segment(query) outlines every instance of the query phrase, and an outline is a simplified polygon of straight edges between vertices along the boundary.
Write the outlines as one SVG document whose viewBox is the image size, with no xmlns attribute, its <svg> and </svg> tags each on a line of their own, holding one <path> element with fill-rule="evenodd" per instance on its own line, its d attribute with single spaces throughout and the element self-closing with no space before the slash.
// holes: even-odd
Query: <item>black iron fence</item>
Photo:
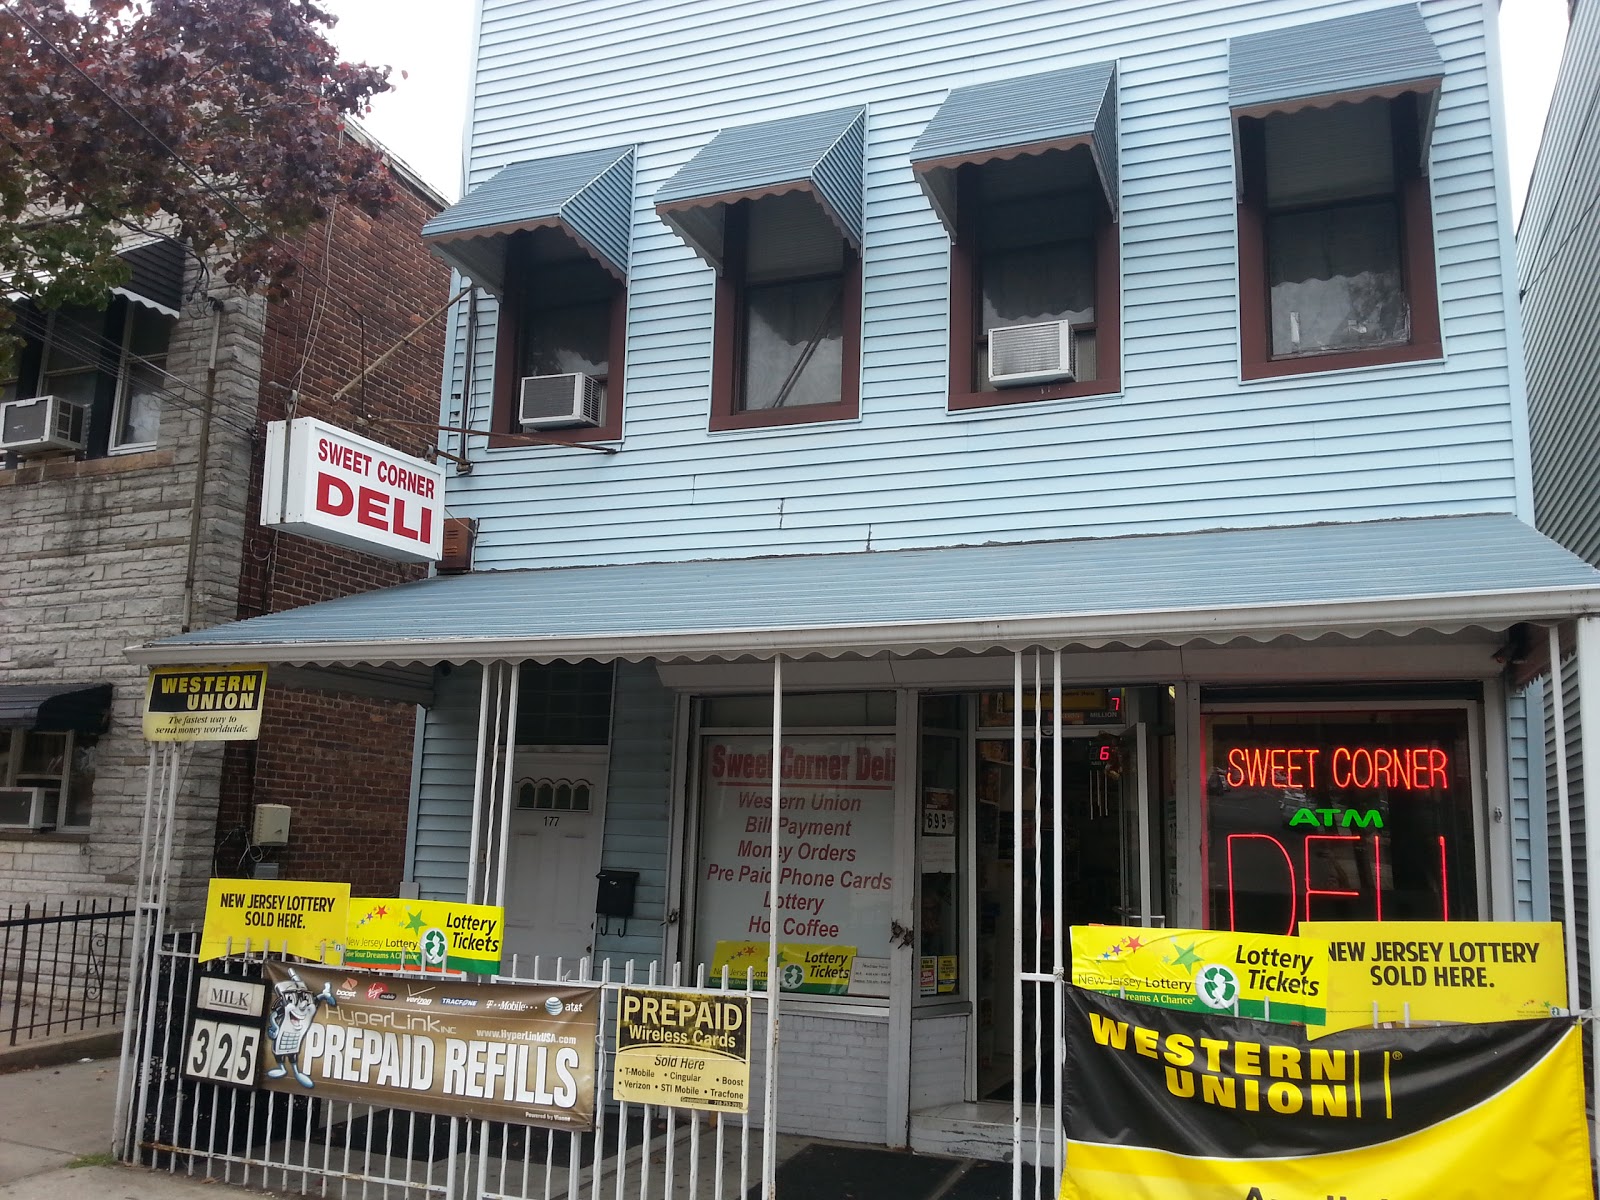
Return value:
<svg viewBox="0 0 1600 1200">
<path fill-rule="evenodd" d="M 0 923 L 0 1036 L 8 1036 L 10 1045 L 33 1038 L 116 1025 L 122 1017 L 134 909 L 122 900 L 80 900 L 73 903 L 10 905 Z"/>
</svg>

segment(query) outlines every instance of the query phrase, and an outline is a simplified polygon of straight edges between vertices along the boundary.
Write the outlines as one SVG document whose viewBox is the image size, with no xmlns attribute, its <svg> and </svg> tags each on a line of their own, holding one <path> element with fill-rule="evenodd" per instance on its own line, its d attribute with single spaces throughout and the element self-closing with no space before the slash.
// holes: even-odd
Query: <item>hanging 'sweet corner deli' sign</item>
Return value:
<svg viewBox="0 0 1600 1200">
<path fill-rule="evenodd" d="M 269 423 L 263 482 L 261 524 L 395 560 L 417 562 L 439 561 L 442 555 L 444 474 L 436 465 L 396 451 L 374 441 L 311 418 Z"/>
</svg>

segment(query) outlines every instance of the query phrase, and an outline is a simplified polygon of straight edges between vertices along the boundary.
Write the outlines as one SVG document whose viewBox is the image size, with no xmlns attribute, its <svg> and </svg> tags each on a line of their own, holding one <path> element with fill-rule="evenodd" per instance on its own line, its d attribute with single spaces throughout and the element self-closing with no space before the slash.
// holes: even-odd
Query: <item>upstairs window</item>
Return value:
<svg viewBox="0 0 1600 1200">
<path fill-rule="evenodd" d="M 547 227 L 516 233 L 510 240 L 500 320 L 494 430 L 501 434 L 532 434 L 564 441 L 614 440 L 621 437 L 622 367 L 625 349 L 626 289 L 620 281 L 560 227 Z M 524 423 L 521 402 L 525 378 L 575 375 L 590 377 L 598 389 L 599 425 L 538 426 Z"/>
<path fill-rule="evenodd" d="M 1228 95 L 1237 152 L 1241 373 L 1246 380 L 1442 357 L 1435 271 L 1431 201 L 1426 175 L 1431 133 L 1445 75 L 1445 64 L 1418 4 L 1410 2 L 1304 24 L 1284 25 L 1228 40 Z"/>
<path fill-rule="evenodd" d="M 16 328 L 26 342 L 16 361 L 16 375 L 0 380 L 0 402 L 52 395 L 84 407 L 87 414 L 85 456 L 92 457 L 152 449 L 157 443 L 163 398 L 171 387 L 165 372 L 174 319 L 120 297 L 103 310 L 89 307 L 66 307 L 51 312 L 24 306 Z"/>
<path fill-rule="evenodd" d="M 963 409 L 1021 401 L 1110 393 L 1119 389 L 1119 270 L 1116 228 L 1088 146 L 963 165 L 958 171 L 956 220 L 951 259 L 951 409 Z M 1068 324 L 1074 362 L 1072 378 L 1017 385 L 993 379 L 1005 369 L 996 359 L 995 330 L 1060 322 Z"/>
<path fill-rule="evenodd" d="M 795 192 L 732 204 L 725 225 L 726 257 L 717 292 L 712 429 L 852 417 L 857 413 L 860 306 L 860 260 L 818 204 L 807 194 Z"/>
<path fill-rule="evenodd" d="M 471 189 L 460 202 L 424 223 L 421 233 L 425 245 L 463 277 L 493 296 L 497 303 L 490 447 L 527 447 L 531 441 L 582 442 L 619 440 L 622 434 L 627 285 L 631 250 L 634 173 L 633 147 L 614 147 L 511 163 Z M 462 413 L 470 412 L 479 391 L 472 358 L 456 382 L 461 388 Z"/>
</svg>

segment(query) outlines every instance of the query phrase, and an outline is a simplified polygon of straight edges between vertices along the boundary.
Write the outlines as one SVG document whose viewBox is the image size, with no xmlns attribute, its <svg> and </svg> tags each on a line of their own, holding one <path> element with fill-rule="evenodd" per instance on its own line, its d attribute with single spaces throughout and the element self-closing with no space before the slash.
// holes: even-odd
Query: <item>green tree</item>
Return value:
<svg viewBox="0 0 1600 1200">
<path fill-rule="evenodd" d="M 280 295 L 291 287 L 296 265 L 281 243 L 326 216 L 335 200 L 376 212 L 394 198 L 382 156 L 344 131 L 344 118 L 365 111 L 372 96 L 388 89 L 388 68 L 343 62 L 325 35 L 337 19 L 312 0 L 0 0 L 0 292 L 25 295 L 44 307 L 103 303 L 109 288 L 126 283 L 129 268 L 115 255 L 119 240 L 132 229 L 152 229 L 176 235 L 239 286 Z M 15 351 L 11 307 L 0 303 L 0 370 Z"/>
</svg>

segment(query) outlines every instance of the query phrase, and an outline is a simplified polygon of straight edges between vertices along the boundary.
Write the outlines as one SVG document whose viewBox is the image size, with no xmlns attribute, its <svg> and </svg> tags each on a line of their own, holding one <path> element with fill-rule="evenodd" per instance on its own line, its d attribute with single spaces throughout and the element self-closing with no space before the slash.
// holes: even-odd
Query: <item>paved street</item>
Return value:
<svg viewBox="0 0 1600 1200">
<path fill-rule="evenodd" d="M 79 1200 L 86 1195 L 101 1200 L 172 1200 L 203 1195 L 218 1200 L 218 1184 L 111 1164 L 110 1149 L 117 1070 L 114 1058 L 0 1075 L 0 1200 Z M 260 1195 L 239 1190 L 234 1195 Z"/>
</svg>

